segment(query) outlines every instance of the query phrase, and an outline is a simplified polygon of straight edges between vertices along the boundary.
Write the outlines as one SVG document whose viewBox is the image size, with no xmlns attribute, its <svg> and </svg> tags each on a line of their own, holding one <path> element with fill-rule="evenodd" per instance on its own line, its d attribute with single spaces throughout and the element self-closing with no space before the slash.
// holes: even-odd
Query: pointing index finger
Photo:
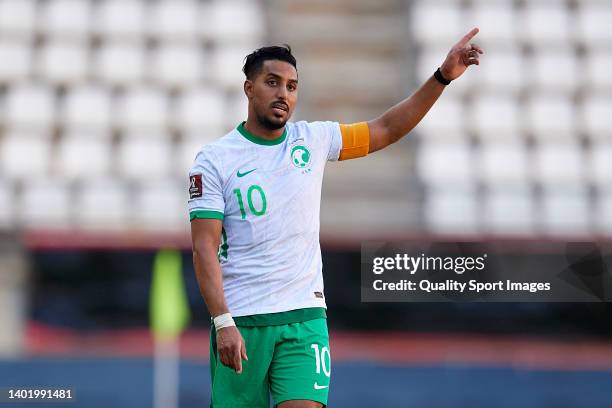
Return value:
<svg viewBox="0 0 612 408">
<path fill-rule="evenodd" d="M 465 46 L 479 31 L 480 30 L 476 27 L 469 32 L 459 41 L 458 45 L 461 47 Z"/>
</svg>

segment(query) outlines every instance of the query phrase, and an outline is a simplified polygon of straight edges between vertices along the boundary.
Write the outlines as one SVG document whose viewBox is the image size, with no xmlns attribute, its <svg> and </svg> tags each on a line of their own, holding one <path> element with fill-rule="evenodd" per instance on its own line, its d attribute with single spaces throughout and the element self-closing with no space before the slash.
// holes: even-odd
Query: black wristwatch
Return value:
<svg viewBox="0 0 612 408">
<path fill-rule="evenodd" d="M 439 82 L 444 85 L 449 85 L 451 82 L 451 80 L 446 80 L 448 79 L 444 78 L 440 70 L 440 68 L 439 68 L 435 71 L 434 75 L 435 79 Z"/>
</svg>

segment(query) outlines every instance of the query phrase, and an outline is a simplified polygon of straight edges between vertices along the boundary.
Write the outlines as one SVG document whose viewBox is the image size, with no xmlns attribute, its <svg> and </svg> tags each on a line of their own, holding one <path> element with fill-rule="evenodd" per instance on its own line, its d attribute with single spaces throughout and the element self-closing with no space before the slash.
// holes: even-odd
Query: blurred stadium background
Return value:
<svg viewBox="0 0 612 408">
<path fill-rule="evenodd" d="M 207 407 L 210 390 L 208 372 L 208 317 L 192 271 L 186 198 L 187 172 L 198 149 L 236 126 L 247 115 L 241 70 L 243 58 L 256 47 L 273 43 L 289 43 L 297 56 L 301 87 L 295 120 L 357 121 L 371 119 L 410 93 L 436 69 L 453 43 L 475 25 L 482 29 L 476 40 L 486 51 L 481 64 L 453 83 L 415 131 L 395 146 L 364 159 L 328 166 L 322 202 L 322 240 L 334 366 L 330 407 L 491 407 L 612 407 L 612 310 L 607 303 L 403 304 L 361 304 L 359 298 L 360 243 L 367 239 L 421 242 L 471 240 L 502 243 L 520 252 L 544 241 L 558 250 L 571 241 L 595 242 L 609 260 L 612 224 L 612 3 L 608 0 L 466 0 L 462 1 L 342 0 L 0 0 L 0 386 L 58 386 L 75 388 L 78 401 L 69 406 L 99 407 L 152 406 L 152 340 L 148 330 L 148 305 L 153 257 L 160 248 L 179 248 L 193 322 L 181 339 L 180 407 Z"/>
</svg>

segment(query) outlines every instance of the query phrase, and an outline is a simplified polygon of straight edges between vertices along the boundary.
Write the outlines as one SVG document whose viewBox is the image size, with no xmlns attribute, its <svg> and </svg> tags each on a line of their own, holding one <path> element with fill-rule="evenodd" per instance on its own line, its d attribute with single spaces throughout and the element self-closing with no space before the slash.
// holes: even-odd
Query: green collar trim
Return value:
<svg viewBox="0 0 612 408">
<path fill-rule="evenodd" d="M 261 145 L 277 145 L 285 141 L 287 135 L 287 131 L 286 126 L 281 136 L 275 139 L 271 140 L 260 137 L 253 134 L 247 130 L 244 126 L 245 122 L 244 121 L 238 125 L 237 129 L 245 138 L 254 143 Z"/>
</svg>

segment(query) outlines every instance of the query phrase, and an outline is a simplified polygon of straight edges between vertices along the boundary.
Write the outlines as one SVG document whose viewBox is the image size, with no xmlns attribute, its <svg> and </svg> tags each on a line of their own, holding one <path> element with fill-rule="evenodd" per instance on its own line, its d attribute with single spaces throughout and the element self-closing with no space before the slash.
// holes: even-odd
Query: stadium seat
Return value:
<svg viewBox="0 0 612 408">
<path fill-rule="evenodd" d="M 600 138 L 604 140 L 609 139 L 612 132 L 612 97 L 605 94 L 599 94 L 595 93 L 587 96 L 583 101 L 581 108 L 581 124 L 583 129 L 588 133 L 590 137 L 595 139 Z"/>
<path fill-rule="evenodd" d="M 421 48 L 418 54 L 418 58 L 416 62 L 416 78 L 419 82 L 423 82 L 433 75 L 434 71 L 439 67 L 444 60 L 449 50 L 446 45 L 422 47 Z"/>
<path fill-rule="evenodd" d="M 608 140 L 599 140 L 593 141 L 589 150 L 586 162 L 588 167 L 589 177 L 592 182 L 601 189 L 612 189 L 612 139 L 608 138 Z"/>
<path fill-rule="evenodd" d="M 100 137 L 86 137 L 82 136 L 78 133 L 72 132 L 63 136 L 57 148 L 56 161 L 56 169 L 64 179 L 86 179 L 105 176 L 109 174 L 112 161 L 112 154 L 111 145 L 108 140 Z"/>
<path fill-rule="evenodd" d="M 31 134 L 20 132 L 11 132 L 3 136 L 0 152 L 0 174 L 10 178 L 23 178 L 21 179 L 35 178 L 48 174 L 51 154 L 51 143 L 49 135 Z"/>
<path fill-rule="evenodd" d="M 95 55 L 94 64 L 93 63 L 95 77 L 110 85 L 123 86 L 129 86 L 142 81 L 144 76 L 145 68 L 145 58 L 144 45 L 140 43 L 122 42 L 116 41 L 103 44 Z"/>
<path fill-rule="evenodd" d="M 20 224 L 27 228 L 37 229 L 54 228 L 67 228 L 71 223 L 71 203 L 72 205 L 71 193 L 69 185 L 63 179 L 51 179 L 43 177 L 32 177 L 23 183 L 21 198 L 18 203 L 17 208 L 19 212 L 19 220 Z"/>
<path fill-rule="evenodd" d="M 587 54 L 586 61 L 586 72 L 584 75 L 584 79 L 586 83 L 592 91 L 612 91 L 612 75 L 609 74 L 612 72 L 612 51 L 607 52 L 599 51 L 592 51 Z"/>
<path fill-rule="evenodd" d="M 172 145 L 169 138 L 151 138 L 149 134 L 129 134 L 124 136 L 117 148 L 117 167 L 121 175 L 125 177 L 137 180 L 144 180 L 150 177 L 161 177 L 169 174 L 172 166 Z"/>
<path fill-rule="evenodd" d="M 9 84 L 13 82 L 23 81 L 30 75 L 32 67 L 32 46 L 29 41 L 15 40 L 3 40 L 0 40 L 0 61 L 3 61 L 0 65 L 0 84 Z"/>
<path fill-rule="evenodd" d="M 461 235 L 472 234 L 479 232 L 480 226 L 481 212 L 478 205 L 478 201 L 475 189 L 471 187 L 463 188 L 449 184 L 427 189 L 425 203 L 424 202 L 425 218 L 429 231 L 441 234 Z"/>
<path fill-rule="evenodd" d="M 472 148 L 468 143 L 458 142 L 429 141 L 425 138 L 419 147 L 417 154 L 417 171 L 419 176 L 423 181 L 425 185 L 432 186 L 442 186 L 451 184 L 457 186 L 468 186 L 474 184 L 474 166 L 475 162 Z"/>
<path fill-rule="evenodd" d="M 2 38 L 13 37 L 22 37 L 26 39 L 30 39 L 35 35 L 37 21 L 36 23 L 37 0 L 0 0 L 0 35 Z"/>
<path fill-rule="evenodd" d="M 83 86 L 73 87 L 68 90 L 62 102 L 61 109 L 61 123 L 68 128 L 81 131 L 87 135 L 87 131 L 97 133 L 103 133 L 108 131 L 111 126 L 113 100 L 108 88 L 98 85 L 88 84 Z"/>
<path fill-rule="evenodd" d="M 472 3 L 472 8 L 469 16 L 474 25 L 479 27 L 482 34 L 478 36 L 475 42 L 485 45 L 512 45 L 516 40 L 516 34 L 518 23 L 512 0 L 493 1 L 487 0 L 480 0 Z"/>
<path fill-rule="evenodd" d="M 415 129 L 424 139 L 432 137 L 442 139 L 461 139 L 464 133 L 466 124 L 464 119 L 465 115 L 465 109 L 461 99 L 450 95 L 446 95 L 442 98 L 440 98 L 418 125 Z"/>
<path fill-rule="evenodd" d="M 522 186 L 491 185 L 485 194 L 483 206 L 483 216 L 486 232 L 498 235 L 526 235 L 534 232 L 535 218 L 535 212 L 533 196 L 530 187 L 526 185 Z"/>
<path fill-rule="evenodd" d="M 225 113 L 225 102 L 223 93 L 216 88 L 208 87 L 191 87 L 179 95 L 173 109 L 172 120 L 173 126 L 180 129 L 185 132 L 195 132 L 202 131 L 204 132 L 221 127 Z"/>
<path fill-rule="evenodd" d="M 202 77 L 208 65 L 204 63 L 203 50 L 196 44 L 173 44 L 165 43 L 155 51 L 153 55 L 149 76 L 162 85 L 171 88 L 177 87 L 182 88 L 186 88 L 195 85 Z"/>
<path fill-rule="evenodd" d="M 463 118 L 469 130 L 477 133 L 480 139 L 484 140 L 495 139 L 516 139 L 520 133 L 520 121 L 521 115 L 519 109 L 519 104 L 518 99 L 511 94 L 482 93 L 475 95 L 470 106 L 469 114 Z"/>
<path fill-rule="evenodd" d="M 41 3 L 41 11 L 40 22 L 43 33 L 51 37 L 72 38 L 79 40 L 85 40 L 90 33 L 92 25 L 92 15 L 91 4 L 89 0 L 54 0 Z"/>
<path fill-rule="evenodd" d="M 38 62 L 38 74 L 46 81 L 55 85 L 65 85 L 83 82 L 88 74 L 88 47 L 86 43 L 80 42 L 54 41 L 50 41 L 41 49 Z"/>
<path fill-rule="evenodd" d="M 54 91 L 49 87 L 45 85 L 34 83 L 22 83 L 14 86 L 8 89 L 5 99 L 5 111 L 4 122 L 8 128 L 47 132 L 54 123 L 55 117 L 55 98 Z"/>
<path fill-rule="evenodd" d="M 612 40 L 612 32 L 609 27 L 612 27 L 612 5 L 609 1 L 595 2 L 586 2 L 582 1 L 577 3 L 578 6 L 576 20 L 576 29 L 579 38 L 584 45 L 590 48 L 603 48 L 610 44 Z"/>
<path fill-rule="evenodd" d="M 198 133 L 194 135 L 185 135 L 178 144 L 177 149 L 177 162 L 174 167 L 173 165 L 172 174 L 178 177 L 186 177 L 195 160 L 197 154 L 202 148 L 206 144 L 211 140 Z"/>
<path fill-rule="evenodd" d="M 461 35 L 472 27 L 464 24 L 463 13 L 460 3 L 454 1 L 438 2 L 420 0 L 413 3 L 411 21 L 412 32 L 415 39 L 420 43 L 426 46 L 437 42 L 446 45 L 456 42 Z"/>
<path fill-rule="evenodd" d="M 179 41 L 192 40 L 197 37 L 199 21 L 199 2 L 194 0 L 160 0 L 154 3 L 150 3 L 150 18 L 148 21 L 148 33 L 155 38 L 165 41 Z"/>
<path fill-rule="evenodd" d="M 591 217 L 593 212 L 591 208 L 587 188 L 584 186 L 576 186 L 572 187 L 564 186 L 544 189 L 542 200 L 541 213 L 539 218 L 541 231 L 552 236 L 566 235 L 569 236 L 581 236 L 592 232 L 593 228 Z"/>
<path fill-rule="evenodd" d="M 529 177 L 531 173 L 530 162 L 528 154 L 527 146 L 519 140 L 497 141 L 483 141 L 478 150 L 479 154 L 479 159 L 477 162 L 477 173 L 484 182 L 491 186 L 495 185 L 502 186 L 508 185 L 521 186 L 526 186 L 529 182 Z"/>
<path fill-rule="evenodd" d="M 576 127 L 576 118 L 574 106 L 572 101 L 569 97 L 561 95 L 533 94 L 526 104 L 526 123 L 529 127 L 525 130 L 532 132 L 538 138 L 556 140 L 560 138 L 569 139 L 575 137 Z"/>
<path fill-rule="evenodd" d="M 573 49 L 565 48 L 558 50 L 540 50 L 532 56 L 530 73 L 529 77 L 532 81 L 530 88 L 533 92 L 544 91 L 562 91 L 567 93 L 571 93 L 575 91 L 580 79 L 583 75 L 578 73 L 577 58 L 574 54 Z"/>
<path fill-rule="evenodd" d="M 135 208 L 139 209 L 134 215 L 132 222 L 141 228 L 152 230 L 180 230 L 184 228 L 188 220 L 188 215 L 187 202 L 188 198 L 187 189 L 187 174 L 178 181 L 175 179 L 147 179 L 139 184 L 138 192 L 135 197 Z"/>
<path fill-rule="evenodd" d="M 228 132 L 239 124 L 247 119 L 248 109 L 248 101 L 245 94 L 241 90 L 230 95 L 230 97 L 226 99 L 224 115 L 225 122 L 222 131 L 222 135 Z"/>
<path fill-rule="evenodd" d="M 503 48 L 486 49 L 486 58 L 482 60 L 487 62 L 482 64 L 475 68 L 480 71 L 478 77 L 478 89 L 483 91 L 492 90 L 497 92 L 516 93 L 520 92 L 525 86 L 526 79 L 525 66 L 521 53 L 518 49 L 513 47 Z M 500 80 L 499 72 L 504 72 L 503 80 Z"/>
<path fill-rule="evenodd" d="M 115 113 L 116 119 L 116 123 L 123 128 L 132 131 L 154 131 L 161 132 L 165 131 L 168 121 L 168 102 L 165 93 L 158 89 L 153 87 L 142 86 L 126 90 L 124 94 L 119 98 Z"/>
<path fill-rule="evenodd" d="M 545 47 L 556 44 L 565 45 L 571 40 L 570 31 L 573 27 L 570 11 L 565 2 L 547 1 L 532 1 L 530 2 L 525 2 L 522 11 L 522 27 L 519 28 L 519 32 L 523 33 L 523 40 L 527 41 L 538 48 Z"/>
<path fill-rule="evenodd" d="M 112 178 L 103 178 L 101 179 L 89 179 L 82 182 L 74 203 L 75 217 L 79 227 L 102 230 L 103 229 L 118 229 L 126 225 L 129 217 L 134 216 L 134 212 L 139 210 L 129 204 L 135 194 L 128 187 L 123 180 Z"/>
<path fill-rule="evenodd" d="M 249 42 L 258 41 L 263 38 L 265 31 L 264 24 L 265 18 L 258 2 L 243 0 L 232 1 L 218 0 L 213 0 L 206 11 L 209 15 L 205 17 L 208 24 L 206 28 L 204 24 L 201 25 L 204 30 L 201 34 L 205 37 L 212 35 L 213 39 L 221 43 L 246 41 Z"/>
<path fill-rule="evenodd" d="M 541 142 L 534 150 L 534 178 L 545 186 L 580 185 L 584 183 L 585 177 L 585 165 L 584 156 L 580 147 L 577 143 L 569 141 L 561 142 L 556 140 L 552 140 L 547 142 Z"/>
<path fill-rule="evenodd" d="M 145 23 L 147 7 L 142 0 L 106 0 L 101 2 L 96 10 L 95 17 L 95 27 L 96 33 L 105 39 L 118 40 L 139 40 L 143 38 L 145 31 Z"/>
<path fill-rule="evenodd" d="M 8 180 L 0 178 L 0 229 L 8 229 L 14 227 L 15 223 L 15 213 L 14 215 L 15 207 L 15 194 L 13 184 Z"/>
<path fill-rule="evenodd" d="M 244 81 L 244 75 L 242 69 L 244 62 L 244 58 L 254 50 L 258 46 L 250 47 L 246 46 L 225 46 L 215 49 L 211 56 L 212 74 L 215 83 L 232 90 L 237 91 L 242 90 L 242 85 Z"/>
</svg>

